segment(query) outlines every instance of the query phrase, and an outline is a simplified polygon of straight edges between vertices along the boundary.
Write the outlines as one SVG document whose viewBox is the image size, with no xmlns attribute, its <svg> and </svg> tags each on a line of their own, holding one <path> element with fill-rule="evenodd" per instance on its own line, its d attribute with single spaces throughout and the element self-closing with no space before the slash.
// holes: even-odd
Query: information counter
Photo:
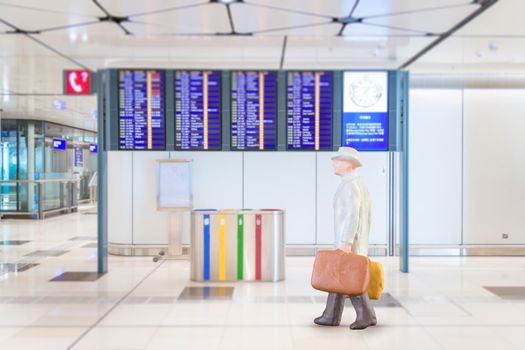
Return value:
<svg viewBox="0 0 525 350">
<path fill-rule="evenodd" d="M 209 209 L 192 210 L 191 257 L 191 280 L 197 281 L 282 281 L 285 277 L 285 261 L 284 211 L 278 209 L 244 210 L 225 209 L 221 210 Z"/>
</svg>

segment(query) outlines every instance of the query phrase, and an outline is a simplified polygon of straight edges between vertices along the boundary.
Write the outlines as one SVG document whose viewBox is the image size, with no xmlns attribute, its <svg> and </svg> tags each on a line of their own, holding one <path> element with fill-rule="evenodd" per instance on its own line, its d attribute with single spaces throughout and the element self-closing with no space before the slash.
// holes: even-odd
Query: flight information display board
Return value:
<svg viewBox="0 0 525 350">
<path fill-rule="evenodd" d="M 333 76 L 332 72 L 287 72 L 287 150 L 332 150 L 332 143 L 333 103 Z"/>
<path fill-rule="evenodd" d="M 388 113 L 388 72 L 369 71 L 371 72 L 355 71 L 357 72 L 345 72 L 343 78 L 343 111 L 342 140 L 343 146 L 349 146 L 361 151 L 388 151 L 388 140 L 389 122 Z"/>
<path fill-rule="evenodd" d="M 221 71 L 184 71 L 175 71 L 175 149 L 182 150 L 221 150 Z"/>
<path fill-rule="evenodd" d="M 231 147 L 235 150 L 275 150 L 277 146 L 277 71 L 232 71 L 231 92 L 231 111 L 232 115 L 231 126 Z"/>
<path fill-rule="evenodd" d="M 163 150 L 166 148 L 165 125 L 165 89 L 164 72 L 157 70 L 120 70 L 118 78 L 118 96 L 119 100 L 118 105 L 118 131 L 119 139 L 118 146 L 120 150 Z"/>
</svg>

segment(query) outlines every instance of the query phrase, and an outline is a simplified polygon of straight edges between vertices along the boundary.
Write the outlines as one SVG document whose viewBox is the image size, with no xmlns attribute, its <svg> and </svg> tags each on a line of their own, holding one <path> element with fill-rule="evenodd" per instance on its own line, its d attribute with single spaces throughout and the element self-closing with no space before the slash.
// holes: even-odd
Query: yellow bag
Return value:
<svg viewBox="0 0 525 350">
<path fill-rule="evenodd" d="M 384 288 L 384 273 L 382 264 L 378 262 L 371 261 L 370 266 L 370 277 L 368 291 L 369 298 L 373 300 L 379 300 L 381 296 L 382 292 Z"/>
</svg>

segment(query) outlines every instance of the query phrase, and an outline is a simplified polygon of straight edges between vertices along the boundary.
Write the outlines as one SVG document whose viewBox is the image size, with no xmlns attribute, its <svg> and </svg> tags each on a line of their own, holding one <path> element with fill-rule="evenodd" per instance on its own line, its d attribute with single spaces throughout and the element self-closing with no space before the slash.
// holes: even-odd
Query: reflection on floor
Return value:
<svg viewBox="0 0 525 350">
<path fill-rule="evenodd" d="M 20 220 L 5 220 L 0 223 L 2 241 L 27 241 L 23 244 L 0 244 L 0 349 L 302 349 L 506 349 L 525 349 L 525 258 L 411 258 L 411 274 L 398 273 L 398 261 L 394 258 L 376 258 L 385 266 L 386 288 L 382 300 L 375 304 L 380 325 L 363 331 L 351 331 L 347 328 L 355 316 L 352 306 L 346 305 L 341 327 L 318 327 L 311 321 L 323 311 L 326 295 L 311 289 L 309 281 L 313 259 L 309 257 L 289 257 L 286 262 L 287 280 L 280 283 L 194 283 L 189 281 L 189 262 L 179 260 L 163 260 L 154 264 L 151 258 L 110 257 L 109 273 L 102 276 L 94 274 L 96 263 L 96 216 L 76 213 L 42 221 Z M 52 251 L 66 251 L 62 256 L 52 256 Z M 91 281 L 78 281 L 86 276 L 93 277 Z"/>
</svg>

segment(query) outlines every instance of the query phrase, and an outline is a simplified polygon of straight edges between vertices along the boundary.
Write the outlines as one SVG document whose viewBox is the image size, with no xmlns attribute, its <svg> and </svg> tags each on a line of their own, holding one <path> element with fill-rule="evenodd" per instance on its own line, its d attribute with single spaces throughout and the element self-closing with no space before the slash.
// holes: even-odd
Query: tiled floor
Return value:
<svg viewBox="0 0 525 350">
<path fill-rule="evenodd" d="M 385 266 L 387 296 L 376 308 L 379 326 L 362 331 L 350 331 L 347 326 L 353 321 L 354 313 L 351 307 L 345 308 L 342 325 L 334 328 L 315 326 L 311 321 L 323 310 L 324 294 L 311 289 L 309 280 L 313 258 L 292 257 L 286 260 L 287 281 L 279 283 L 193 283 L 189 281 L 189 262 L 181 260 L 169 260 L 153 263 L 151 258 L 110 257 L 109 273 L 93 281 L 73 282 L 50 282 L 52 278 L 67 272 L 95 272 L 96 249 L 85 247 L 96 233 L 96 216 L 77 213 L 48 219 L 44 221 L 8 220 L 0 222 L 0 232 L 4 241 L 27 240 L 23 245 L 0 245 L 1 263 L 39 264 L 20 273 L 10 269 L 0 270 L 0 349 L 256 349 L 383 349 L 387 350 L 470 349 L 525 349 L 525 300 L 524 289 L 493 287 L 525 287 L 525 258 L 411 258 L 411 274 L 400 274 L 396 258 L 378 258 Z M 27 256 L 31 251 L 69 251 L 62 256 Z M 219 289 L 184 289 L 188 287 L 223 287 Z"/>
</svg>

